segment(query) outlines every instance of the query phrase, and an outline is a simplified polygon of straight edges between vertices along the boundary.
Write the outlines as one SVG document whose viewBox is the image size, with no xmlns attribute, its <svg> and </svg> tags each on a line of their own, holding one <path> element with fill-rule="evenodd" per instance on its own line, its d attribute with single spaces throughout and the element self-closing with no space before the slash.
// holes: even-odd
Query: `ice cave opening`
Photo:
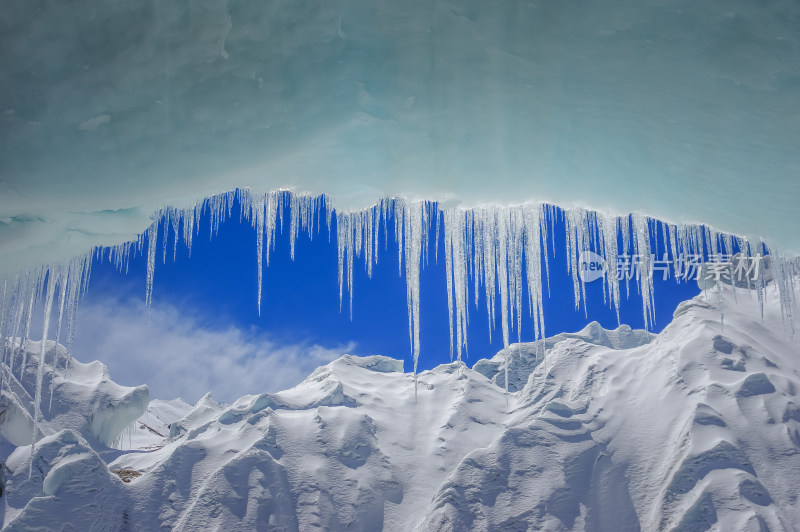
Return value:
<svg viewBox="0 0 800 532">
<path fill-rule="evenodd" d="M 464 467 L 492 470 L 481 450 L 498 446 L 511 454 L 530 428 L 493 432 L 487 411 L 503 417 L 517 408 L 560 430 L 541 437 L 581 443 L 604 428 L 598 421 L 609 399 L 595 388 L 594 367 L 617 376 L 610 388 L 622 398 L 628 389 L 659 413 L 661 396 L 622 370 L 617 351 L 624 351 L 680 406 L 663 427 L 692 427 L 676 439 L 674 477 L 657 479 L 664 489 L 643 503 L 605 458 L 612 440 L 564 460 L 597 464 L 598 474 L 628 494 L 623 506 L 651 529 L 718 519 L 713 500 L 746 500 L 762 508 L 773 503 L 755 474 L 773 467 L 750 459 L 725 434 L 693 440 L 688 435 L 735 428 L 732 411 L 749 422 L 736 434 L 770 433 L 773 440 L 800 447 L 792 374 L 800 267 L 798 151 L 800 84 L 800 3 L 789 0 L 755 4 L 746 0 L 616 2 L 345 0 L 267 3 L 245 0 L 183 2 L 79 0 L 69 3 L 8 0 L 0 14 L 0 321 L 0 432 L 10 447 L 12 494 L 33 494 L 7 514 L 23 526 L 41 502 L 78 477 L 105 482 L 106 461 L 130 482 L 140 458 L 120 455 L 119 437 L 149 404 L 147 386 L 117 386 L 101 364 L 72 363 L 79 305 L 89 289 L 93 264 L 105 262 L 126 273 L 133 260 L 145 259 L 144 308 L 155 308 L 159 269 L 233 218 L 253 228 L 253 241 L 245 243 L 258 270 L 250 301 L 257 317 L 265 310 L 264 276 L 283 237 L 291 260 L 302 239 L 329 239 L 336 247 L 336 261 L 315 266 L 337 274 L 339 312 L 355 320 L 360 270 L 368 277 L 391 256 L 403 285 L 410 376 L 391 358 L 346 356 L 324 365 L 287 393 L 248 395 L 222 406 L 205 395 L 193 406 L 162 401 L 151 432 L 190 457 L 195 436 L 232 426 L 255 442 L 236 456 L 264 478 L 282 478 L 275 411 L 318 412 L 310 421 L 324 433 L 328 414 L 353 437 L 334 451 L 324 446 L 339 436 L 326 434 L 321 452 L 354 472 L 370 461 L 377 426 L 392 426 L 382 406 L 358 403 L 349 393 L 371 378 L 384 383 L 399 403 L 418 405 L 421 417 L 445 430 L 470 425 L 477 460 L 447 464 L 456 483 L 469 484 Z M 423 301 L 421 280 L 428 268 L 441 266 L 450 361 L 421 376 Z M 544 330 L 555 257 L 571 281 L 559 294 L 588 319 L 588 291 L 615 314 L 618 329 Z M 408 479 L 375 466 L 390 513 L 403 499 L 436 502 L 420 523 L 461 522 L 447 478 L 416 493 Z M 655 283 L 669 278 L 703 293 L 677 306 L 674 327 L 657 324 L 672 352 L 651 344 L 656 312 Z M 582 511 L 589 497 L 602 499 L 593 483 L 576 511 L 562 491 L 542 499 L 560 523 L 615 521 L 616 516 Z M 738 495 L 698 494 L 699 472 L 711 461 L 737 471 Z M 499 354 L 464 370 L 478 315 L 502 346 Z M 449 403 L 485 402 L 486 412 L 442 422 L 423 406 L 427 395 Z M 627 330 L 619 308 L 635 291 L 644 331 Z M 164 519 L 165 526 L 202 526 L 203 516 L 191 509 Z M 696 405 L 673 386 L 673 373 L 710 396 Z M 713 386 L 694 372 L 706 351 L 719 362 Z M 783 517 L 756 515 L 747 526 L 781 526 Z M 324 410 L 344 405 L 368 409 L 363 418 Z M 287 528 L 299 528 L 292 509 L 275 511 Z M 521 370 L 513 365 L 515 350 L 535 361 Z M 792 489 L 769 486 L 787 508 Z M 717 442 L 686 457 L 690 442 Z M 625 464 L 643 464 L 632 449 L 623 449 Z M 759 411 L 746 402 L 776 392 Z M 675 365 L 666 370 L 647 357 L 653 353 Z M 398 425 L 413 430 L 415 421 L 397 414 Z M 413 463 L 403 448 L 392 448 L 403 464 Z M 634 425 L 622 432 L 651 439 Z M 392 514 L 397 530 L 410 523 Z M 660 512 L 679 499 L 683 509 Z M 759 370 L 737 381 L 746 366 Z M 405 386 L 413 378 L 413 404 Z"/>
</svg>

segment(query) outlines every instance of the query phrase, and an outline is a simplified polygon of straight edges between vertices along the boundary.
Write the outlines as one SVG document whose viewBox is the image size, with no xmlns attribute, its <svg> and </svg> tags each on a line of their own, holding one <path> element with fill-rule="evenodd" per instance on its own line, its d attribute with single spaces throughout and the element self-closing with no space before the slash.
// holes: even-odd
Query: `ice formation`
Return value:
<svg viewBox="0 0 800 532">
<path fill-rule="evenodd" d="M 318 368 L 293 389 L 244 396 L 221 405 L 208 394 L 192 406 L 180 400 L 147 402 L 146 387 L 128 388 L 116 385 L 100 363 L 73 364 L 73 380 L 59 380 L 52 409 L 45 411 L 46 434 L 33 449 L 28 445 L 30 430 L 15 431 L 32 404 L 38 343 L 30 346 L 28 371 L 16 390 L 23 400 L 0 416 L 0 433 L 16 444 L 0 446 L 4 470 L 0 523 L 8 531 L 125 529 L 132 530 L 339 530 L 372 531 L 527 530 L 600 531 L 657 530 L 791 531 L 800 520 L 797 479 L 800 474 L 799 358 L 797 344 L 784 334 L 777 288 L 771 281 L 764 289 L 763 307 L 725 283 L 717 295 L 701 294 L 679 305 L 671 322 L 658 335 L 624 326 L 608 331 L 595 322 L 579 331 L 514 345 L 508 396 L 502 390 L 507 349 L 470 367 L 459 361 L 419 372 L 419 400 L 415 400 L 414 381 L 403 361 L 381 356 L 344 356 Z M 116 422 L 134 421 L 108 449 L 113 423 L 87 423 L 98 410 L 111 414 Z M 718 323 L 718 301 L 723 300 L 729 325 L 723 334 Z M 543 369 L 538 343 L 547 343 L 549 366 Z M 33 476 L 27 475 L 30 461 L 36 463 Z"/>
<path fill-rule="evenodd" d="M 0 154 L 0 272 L 7 273 L 38 264 L 52 264 L 96 246 L 113 245 L 133 238 L 150 226 L 150 213 L 169 204 L 184 209 L 198 200 L 241 186 L 262 193 L 281 188 L 332 196 L 338 208 L 350 211 L 376 204 L 382 196 L 438 200 L 470 207 L 535 199 L 566 207 L 583 206 L 619 215 L 635 210 L 672 223 L 702 222 L 725 232 L 764 238 L 788 254 L 800 254 L 798 161 L 800 69 L 797 59 L 800 6 L 795 0 L 755 3 L 749 0 L 541 2 L 519 1 L 315 0 L 269 4 L 255 0 L 197 0 L 190 3 L 80 0 L 65 4 L 10 0 L 0 15 Z"/>
<path fill-rule="evenodd" d="M 136 253 L 147 255 L 145 301 L 151 305 L 157 258 L 167 261 L 171 238 L 173 258 L 180 239 L 190 250 L 193 236 L 200 231 L 198 221 L 205 210 L 210 214 L 210 235 L 217 233 L 220 222 L 232 215 L 234 204 L 240 205 L 240 215 L 255 227 L 258 268 L 257 309 L 261 308 L 262 269 L 269 261 L 277 231 L 288 228 L 292 258 L 296 241 L 303 232 L 310 238 L 323 230 L 321 217 L 329 232 L 336 228 L 340 303 L 344 305 L 346 289 L 351 317 L 353 301 L 353 272 L 359 259 L 369 275 L 379 259 L 381 234 L 386 242 L 390 226 L 399 249 L 398 273 L 405 276 L 410 346 L 415 374 L 420 353 L 420 268 L 443 253 L 446 265 L 451 354 L 459 361 L 468 346 L 467 330 L 470 303 L 477 305 L 482 290 L 487 304 L 490 328 L 499 314 L 503 346 L 509 347 L 514 323 L 518 334 L 530 322 L 536 339 L 544 338 L 543 292 L 549 284 L 548 243 L 552 244 L 550 253 L 566 253 L 573 282 L 573 294 L 576 310 L 585 302 L 585 288 L 578 261 L 581 254 L 592 250 L 610 264 L 617 264 L 618 257 L 640 257 L 632 267 L 635 275 L 625 275 L 626 291 L 632 279 L 642 295 L 644 324 L 650 324 L 653 314 L 653 251 L 658 238 L 677 264 L 687 255 L 734 257 L 739 262 L 726 262 L 730 272 L 752 257 L 744 287 L 754 290 L 761 301 L 765 282 L 773 278 L 780 294 L 781 309 L 787 324 L 792 324 L 797 300 L 791 278 L 799 274 L 798 260 L 773 253 L 769 257 L 769 268 L 761 265 L 765 244 L 740 237 L 722 235 L 707 226 L 666 224 L 638 214 L 618 218 L 579 208 L 563 210 L 547 204 L 489 205 L 468 209 L 441 206 L 433 202 L 388 198 L 371 208 L 335 214 L 329 199 L 280 191 L 257 195 L 245 188 L 212 197 L 188 209 L 164 208 L 157 213 L 149 229 L 136 241 L 93 250 L 82 257 L 3 278 L 3 294 L 0 306 L 0 358 L 11 373 L 21 356 L 21 368 L 25 367 L 33 314 L 44 298 L 42 339 L 51 338 L 51 314 L 56 314 L 55 338 L 58 343 L 66 323 L 66 344 L 70 353 L 78 302 L 88 283 L 92 259 L 110 260 L 120 271 L 127 270 L 129 259 Z M 606 270 L 603 275 L 604 298 L 619 312 L 621 286 L 616 271 Z M 38 420 L 41 403 L 45 348 L 39 356 L 34 422 Z M 557 216 L 566 224 L 566 249 L 558 251 L 552 233 Z M 429 255 L 433 227 L 436 240 L 433 259 Z M 523 320 L 523 299 L 527 299 L 530 315 Z M 440 229 L 444 231 L 444 249 L 437 248 Z M 712 275 L 698 267 L 695 279 Z M 57 351 L 53 351 L 53 368 L 58 366 Z M 159 230 L 162 248 L 158 249 Z M 9 376 L 3 375 L 3 387 Z"/>
<path fill-rule="evenodd" d="M 798 100 L 798 2 L 779 0 L 766 7 L 745 0 L 608 2 L 437 2 L 341 0 L 270 5 L 255 1 L 199 0 L 190 4 L 78 0 L 68 6 L 14 0 L 0 15 L 0 43 L 4 67 L 0 73 L 0 269 L 4 292 L 0 314 L 0 352 L 11 368 L 29 340 L 32 313 L 44 298 L 44 336 L 74 335 L 74 313 L 95 253 L 125 269 L 133 253 L 147 254 L 146 303 L 151 304 L 160 233 L 162 262 L 182 239 L 190 249 L 201 210 L 210 209 L 212 234 L 238 198 L 242 214 L 256 227 L 259 276 L 256 301 L 260 313 L 262 276 L 278 226 L 291 232 L 292 251 L 298 234 L 322 231 L 321 213 L 337 238 L 340 298 L 352 311 L 353 271 L 358 258 L 370 273 L 379 253 L 379 238 L 392 228 L 400 251 L 399 273 L 406 277 L 410 347 L 415 363 L 419 356 L 419 272 L 429 258 L 431 232 L 446 264 L 452 353 L 459 360 L 466 349 L 470 302 L 485 292 L 491 324 L 498 316 L 504 346 L 529 317 L 537 338 L 544 337 L 542 300 L 548 274 L 548 236 L 556 217 L 564 217 L 576 309 L 586 296 L 578 265 L 580 253 L 593 249 L 613 267 L 619 258 L 638 253 L 645 325 L 652 319 L 652 244 L 668 241 L 672 261 L 690 253 L 761 254 L 763 237 L 772 245 L 770 272 L 781 289 L 784 314 L 793 312 L 795 296 L 787 279 L 797 270 L 798 237 L 797 122 L 791 112 Z M 619 306 L 621 286 L 614 276 L 605 276 L 605 294 L 610 305 Z M 764 278 L 758 276 L 753 288 L 761 294 Z M 522 317 L 523 301 L 528 301 L 531 316 Z"/>
<path fill-rule="evenodd" d="M 420 270 L 431 261 L 445 260 L 451 356 L 460 361 L 469 346 L 467 335 L 471 306 L 484 296 L 491 328 L 498 317 L 504 350 L 503 380 L 508 387 L 514 330 L 531 327 L 537 340 L 545 337 L 544 292 L 549 286 L 549 253 L 567 253 L 576 310 L 587 305 L 580 256 L 591 251 L 613 268 L 621 261 L 637 271 L 633 277 L 603 273 L 604 298 L 618 313 L 623 289 L 640 291 L 645 328 L 653 319 L 653 274 L 665 258 L 679 264 L 687 255 L 734 256 L 725 267 L 749 272 L 743 288 L 763 297 L 767 280 L 775 282 L 785 325 L 793 334 L 800 240 L 798 236 L 797 121 L 792 113 L 799 96 L 797 50 L 800 3 L 779 0 L 764 8 L 743 0 L 571 4 L 564 2 L 430 2 L 339 0 L 270 6 L 254 1 L 201 0 L 190 4 L 81 0 L 65 5 L 13 1 L 0 15 L 0 42 L 5 66 L 0 73 L 0 283 L 0 390 L 6 390 L 28 368 L 35 312 L 43 315 L 31 419 L 34 443 L 38 439 L 49 364 L 68 373 L 76 310 L 96 257 L 125 270 L 134 254 L 147 255 L 145 302 L 151 306 L 157 262 L 174 258 L 180 240 L 190 251 L 203 212 L 210 212 L 212 236 L 236 206 L 255 230 L 258 279 L 254 304 L 261 313 L 263 274 L 279 231 L 289 232 L 292 258 L 300 234 L 336 237 L 340 303 L 352 316 L 355 268 L 362 262 L 369 275 L 391 230 L 399 251 L 398 273 L 406 279 L 409 340 L 415 374 L 420 354 Z M 712 265 L 696 265 L 697 279 L 716 291 L 723 322 L 723 300 Z M 47 339 L 63 337 L 68 349 L 48 362 Z M 557 219 L 566 226 L 566 250 L 551 237 Z"/>
</svg>

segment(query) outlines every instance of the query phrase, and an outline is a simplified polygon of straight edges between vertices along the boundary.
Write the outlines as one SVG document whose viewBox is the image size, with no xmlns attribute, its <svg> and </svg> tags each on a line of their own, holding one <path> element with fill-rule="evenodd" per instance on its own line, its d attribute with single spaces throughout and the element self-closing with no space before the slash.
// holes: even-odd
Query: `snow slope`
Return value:
<svg viewBox="0 0 800 532">
<path fill-rule="evenodd" d="M 798 530 L 800 506 L 796 481 L 800 474 L 800 351 L 782 325 L 773 285 L 767 289 L 763 323 L 758 301 L 729 286 L 707 292 L 679 306 L 673 321 L 659 336 L 624 328 L 606 332 L 593 323 L 581 332 L 548 338 L 546 363 L 536 363 L 536 345 L 511 346 L 514 392 L 505 396 L 499 361 L 506 353 L 476 363 L 474 370 L 456 362 L 419 374 L 417 384 L 400 362 L 384 357 L 343 357 L 315 371 L 297 387 L 280 393 L 245 396 L 226 407 L 207 396 L 191 407 L 179 401 L 153 401 L 115 450 L 92 437 L 88 424 L 50 434 L 36 445 L 33 475 L 28 479 L 29 448 L 4 444 L 3 523 L 10 531 L 41 527 L 57 530 L 369 530 L 753 530 Z M 54 403 L 67 405 L 69 389 L 57 385 Z M 725 308 L 724 330 L 720 322 L 719 304 Z"/>
</svg>

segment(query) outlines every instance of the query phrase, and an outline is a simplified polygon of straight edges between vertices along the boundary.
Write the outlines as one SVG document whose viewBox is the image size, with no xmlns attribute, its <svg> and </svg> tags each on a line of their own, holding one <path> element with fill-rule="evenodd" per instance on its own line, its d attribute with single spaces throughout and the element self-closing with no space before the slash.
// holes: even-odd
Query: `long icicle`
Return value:
<svg viewBox="0 0 800 532">
<path fill-rule="evenodd" d="M 44 322 L 42 335 L 40 352 L 36 377 L 36 382 L 34 402 L 33 431 L 31 445 L 31 452 L 29 466 L 29 479 L 32 475 L 32 468 L 34 456 L 35 445 L 39 431 L 39 423 L 41 419 L 41 398 L 45 364 L 45 360 L 51 313 L 56 286 L 55 271 L 51 269 L 48 274 L 46 298 L 44 312 Z"/>
</svg>

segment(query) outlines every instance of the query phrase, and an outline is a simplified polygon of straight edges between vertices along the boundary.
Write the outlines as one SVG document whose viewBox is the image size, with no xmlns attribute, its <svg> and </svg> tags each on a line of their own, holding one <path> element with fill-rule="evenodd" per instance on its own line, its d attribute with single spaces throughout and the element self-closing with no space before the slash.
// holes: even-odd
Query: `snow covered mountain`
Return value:
<svg viewBox="0 0 800 532">
<path fill-rule="evenodd" d="M 180 401 L 149 401 L 146 387 L 124 388 L 112 383 L 102 365 L 74 363 L 70 379 L 56 378 L 52 411 L 45 407 L 30 477 L 31 399 L 37 346 L 32 344 L 23 376 L 3 370 L 9 384 L 3 386 L 0 429 L 3 469 L 0 514 L 5 530 L 367 530 L 544 530 L 555 531 L 699 530 L 797 531 L 800 523 L 800 349 L 781 317 L 775 287 L 769 284 L 763 309 L 748 292 L 727 286 L 679 305 L 672 323 L 657 336 L 623 327 L 607 332 L 594 323 L 579 332 L 546 339 L 546 362 L 538 345 L 521 343 L 469 368 L 456 362 L 421 373 L 416 382 L 399 361 L 379 356 L 361 358 L 346 356 L 316 370 L 299 386 L 283 392 L 244 397 L 224 407 L 207 395 L 192 407 Z M 511 355 L 508 397 L 502 360 Z"/>
</svg>

